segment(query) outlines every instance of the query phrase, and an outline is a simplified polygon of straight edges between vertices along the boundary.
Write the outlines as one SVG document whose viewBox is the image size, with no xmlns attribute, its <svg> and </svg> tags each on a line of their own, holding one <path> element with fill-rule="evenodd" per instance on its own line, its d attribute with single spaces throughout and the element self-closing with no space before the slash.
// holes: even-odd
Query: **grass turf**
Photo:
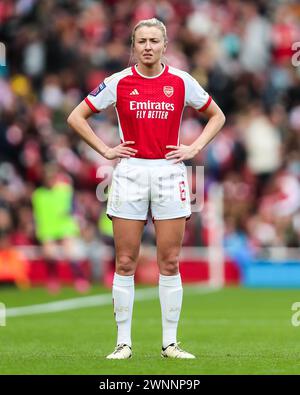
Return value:
<svg viewBox="0 0 300 395">
<path fill-rule="evenodd" d="M 293 290 L 264 290 L 236 288 L 229 288 L 214 292 L 204 293 L 193 287 L 185 287 L 183 306 L 178 332 L 178 337 L 183 348 L 197 355 L 196 360 L 170 360 L 160 358 L 161 331 L 160 305 L 157 297 L 151 299 L 135 302 L 132 333 L 133 345 L 133 359 L 121 361 L 106 360 L 105 356 L 112 351 L 115 345 L 116 331 L 111 305 L 100 306 L 46 314 L 7 318 L 7 325 L 0 328 L 0 374 L 94 374 L 98 375 L 129 374 L 249 374 L 300 374 L 300 328 L 291 325 L 292 304 L 300 299 L 299 291 Z M 0 302 L 4 302 L 7 308 L 55 301 L 79 296 L 72 288 L 65 288 L 59 295 L 53 296 L 47 294 L 45 290 L 38 288 L 22 292 L 12 288 L 0 288 Z M 88 295 L 111 292 L 95 286 Z"/>
</svg>

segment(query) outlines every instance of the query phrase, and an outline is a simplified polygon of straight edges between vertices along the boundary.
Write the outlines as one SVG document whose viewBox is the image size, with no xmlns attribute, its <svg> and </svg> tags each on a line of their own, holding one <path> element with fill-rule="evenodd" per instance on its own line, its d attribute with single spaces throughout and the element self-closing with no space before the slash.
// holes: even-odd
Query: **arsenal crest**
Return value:
<svg viewBox="0 0 300 395">
<path fill-rule="evenodd" d="M 171 97 L 172 96 L 174 92 L 174 88 L 171 86 L 164 86 L 163 89 L 164 93 L 167 97 Z"/>
</svg>

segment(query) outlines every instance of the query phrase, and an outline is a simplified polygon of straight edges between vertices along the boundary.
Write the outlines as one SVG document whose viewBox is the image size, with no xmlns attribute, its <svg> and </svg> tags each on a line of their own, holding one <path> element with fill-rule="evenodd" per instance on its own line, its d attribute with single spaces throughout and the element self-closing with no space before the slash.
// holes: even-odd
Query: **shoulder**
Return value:
<svg viewBox="0 0 300 395">
<path fill-rule="evenodd" d="M 171 67 L 170 68 L 170 72 L 174 74 L 179 76 L 183 80 L 185 85 L 186 91 L 190 93 L 193 92 L 199 92 L 203 93 L 204 91 L 204 89 L 199 83 L 196 79 L 187 72 L 182 70 Z"/>
<path fill-rule="evenodd" d="M 122 71 L 115 73 L 108 77 L 104 79 L 104 83 L 107 85 L 112 85 L 116 84 L 122 79 L 133 74 L 131 66 L 127 68 L 122 70 Z"/>
<path fill-rule="evenodd" d="M 170 66 L 169 65 L 169 70 L 168 68 L 169 73 L 175 75 L 188 82 L 189 80 L 192 81 L 193 79 L 193 77 L 188 73 L 187 72 L 177 68 Z"/>
</svg>

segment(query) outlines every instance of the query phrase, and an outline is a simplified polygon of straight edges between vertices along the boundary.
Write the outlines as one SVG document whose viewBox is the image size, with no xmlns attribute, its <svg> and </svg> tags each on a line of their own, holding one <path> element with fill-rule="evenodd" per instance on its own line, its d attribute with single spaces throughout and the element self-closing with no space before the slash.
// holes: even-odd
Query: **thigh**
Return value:
<svg viewBox="0 0 300 395">
<path fill-rule="evenodd" d="M 141 239 L 144 227 L 145 221 L 137 220 L 126 219 L 115 217 L 112 218 L 113 223 L 114 241 L 115 247 L 116 257 L 124 256 L 129 257 L 134 260 L 137 260 L 141 243 Z"/>
<path fill-rule="evenodd" d="M 154 224 L 155 228 L 156 236 L 157 253 L 158 265 L 160 266 L 160 270 L 162 264 L 167 261 L 176 259 L 179 256 L 182 244 L 185 228 L 186 220 L 185 216 L 181 218 L 179 218 L 164 220 L 155 220 Z"/>
<path fill-rule="evenodd" d="M 153 171 L 151 181 L 151 206 L 152 218 L 159 220 L 186 217 L 190 217 L 191 213 L 189 189 L 187 181 L 187 174 L 185 166 L 183 163 L 175 164 L 162 167 Z"/>
<path fill-rule="evenodd" d="M 114 172 L 107 205 L 107 215 L 128 219 L 137 220 L 145 220 L 147 217 L 149 207 L 150 193 L 150 182 L 147 169 L 140 166 L 128 165 L 126 161 L 123 161 L 119 163 Z"/>
</svg>

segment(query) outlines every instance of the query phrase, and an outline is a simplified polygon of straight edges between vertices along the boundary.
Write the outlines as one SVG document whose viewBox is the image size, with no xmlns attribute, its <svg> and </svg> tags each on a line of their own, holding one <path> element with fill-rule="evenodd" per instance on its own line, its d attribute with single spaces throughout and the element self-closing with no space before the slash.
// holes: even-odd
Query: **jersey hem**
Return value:
<svg viewBox="0 0 300 395">
<path fill-rule="evenodd" d="M 158 217 L 154 216 L 152 216 L 152 220 L 161 220 L 174 219 L 184 217 L 188 220 L 191 216 L 191 212 L 189 212 L 185 214 L 183 213 L 178 213 L 173 215 L 173 216 L 171 215 Z"/>
<path fill-rule="evenodd" d="M 146 218 L 143 217 L 142 219 L 140 216 L 136 216 L 129 214 L 116 214 L 110 211 L 108 212 L 107 210 L 106 215 L 107 215 L 109 219 L 113 219 L 111 218 L 114 217 L 126 219 L 138 220 L 145 221 L 147 220 L 147 216 Z"/>
</svg>

